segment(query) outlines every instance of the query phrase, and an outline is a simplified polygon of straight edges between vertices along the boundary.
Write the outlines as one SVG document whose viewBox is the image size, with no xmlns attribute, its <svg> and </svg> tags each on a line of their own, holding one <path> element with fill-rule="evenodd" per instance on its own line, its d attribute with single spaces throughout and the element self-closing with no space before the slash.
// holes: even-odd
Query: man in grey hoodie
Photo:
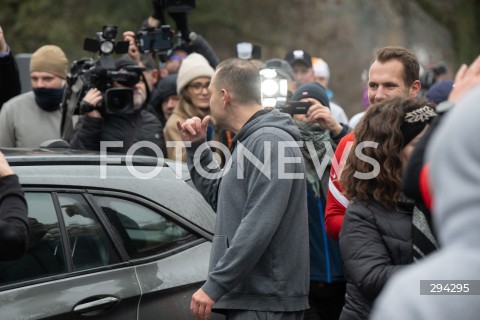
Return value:
<svg viewBox="0 0 480 320">
<path fill-rule="evenodd" d="M 390 319 L 388 320 L 404 319 L 415 320 L 479 319 L 480 269 L 480 151 L 479 144 L 471 140 L 480 135 L 480 127 L 477 122 L 480 117 L 480 55 L 469 68 L 463 65 L 457 73 L 454 87 L 449 97 L 450 106 L 455 104 L 438 126 L 428 143 L 427 152 L 427 159 L 430 163 L 430 175 L 433 194 L 433 220 L 440 243 L 440 249 L 418 263 L 405 268 L 390 280 L 375 304 L 371 319 L 377 320 Z"/>
<path fill-rule="evenodd" d="M 210 319 L 212 310 L 226 314 L 228 319 L 303 319 L 303 313 L 308 307 L 309 268 L 308 219 L 303 156 L 296 141 L 300 139 L 300 135 L 290 116 L 275 110 L 271 111 L 262 109 L 260 98 L 260 80 L 258 68 L 249 61 L 240 59 L 228 59 L 219 64 L 210 84 L 211 97 L 210 104 L 212 115 L 218 125 L 236 134 L 232 142 L 232 152 L 223 171 L 216 165 L 211 150 L 204 147 L 206 131 L 210 117 L 189 119 L 183 123 L 177 122 L 183 141 L 191 142 L 191 147 L 187 147 L 187 161 L 192 179 L 198 189 L 217 212 L 217 218 L 207 281 L 192 297 L 190 308 L 195 319 Z"/>
</svg>

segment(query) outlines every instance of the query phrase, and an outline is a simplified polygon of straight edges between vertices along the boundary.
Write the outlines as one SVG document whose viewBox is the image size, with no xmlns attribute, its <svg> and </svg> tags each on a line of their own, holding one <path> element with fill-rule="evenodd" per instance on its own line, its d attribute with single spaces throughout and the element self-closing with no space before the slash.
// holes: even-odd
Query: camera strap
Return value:
<svg viewBox="0 0 480 320">
<path fill-rule="evenodd" d="M 73 86 L 69 87 L 68 84 L 62 102 L 62 116 L 60 132 L 63 140 L 69 141 L 73 134 L 74 123 L 73 118 L 76 107 L 78 101 L 79 93 L 83 86 L 83 80 L 79 77 Z"/>
</svg>

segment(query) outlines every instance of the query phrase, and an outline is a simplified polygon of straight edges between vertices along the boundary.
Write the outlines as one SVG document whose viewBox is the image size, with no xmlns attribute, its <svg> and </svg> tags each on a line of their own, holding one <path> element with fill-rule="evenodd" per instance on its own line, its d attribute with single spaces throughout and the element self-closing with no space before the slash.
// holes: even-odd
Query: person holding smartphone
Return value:
<svg viewBox="0 0 480 320">
<path fill-rule="evenodd" d="M 331 320 L 338 319 L 345 301 L 346 285 L 343 274 L 343 264 L 338 241 L 327 238 L 324 223 L 324 216 L 328 186 L 329 168 L 320 166 L 331 149 L 331 157 L 340 139 L 348 133 L 348 126 L 343 126 L 334 119 L 329 107 L 329 100 L 325 89 L 317 82 L 300 85 L 293 95 L 290 103 L 287 103 L 293 113 L 293 118 L 300 131 L 303 142 L 302 152 L 305 160 L 305 172 L 307 184 L 307 196 L 310 256 L 310 279 L 309 302 L 310 307 L 305 313 L 305 319 L 324 319 Z M 308 107 L 298 105 L 298 103 L 306 103 Z M 304 115 L 296 112 L 306 112 Z"/>
</svg>

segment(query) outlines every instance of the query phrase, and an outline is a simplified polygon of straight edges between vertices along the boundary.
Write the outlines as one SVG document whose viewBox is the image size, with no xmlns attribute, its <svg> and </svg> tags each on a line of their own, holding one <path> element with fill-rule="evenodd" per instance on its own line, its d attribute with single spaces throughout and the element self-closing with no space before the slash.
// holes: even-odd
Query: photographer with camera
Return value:
<svg viewBox="0 0 480 320">
<path fill-rule="evenodd" d="M 66 56 L 62 49 L 54 45 L 45 45 L 34 52 L 31 57 L 30 64 L 30 77 L 33 90 L 17 96 L 11 99 L 4 104 L 0 113 L 0 147 L 12 147 L 37 148 L 45 141 L 53 139 L 59 139 L 61 135 L 60 127 L 62 119 L 62 114 L 60 106 L 64 92 L 66 82 L 68 67 L 68 61 Z"/>
<path fill-rule="evenodd" d="M 142 75 L 143 68 L 139 67 L 135 61 L 124 58 L 115 60 L 115 70 L 111 77 L 112 87 L 104 92 L 98 88 L 94 87 L 88 90 L 80 103 L 80 110 L 81 116 L 75 128 L 70 144 L 73 149 L 88 150 L 100 150 L 100 141 L 122 141 L 124 146 L 117 148 L 109 148 L 109 150 L 122 153 L 126 153 L 133 144 L 142 141 L 148 141 L 154 143 L 166 155 L 165 142 L 163 138 L 162 125 L 155 115 L 146 110 L 147 102 L 147 85 Z M 156 152 L 150 148 L 139 148 L 138 153 L 144 155 L 157 156 Z"/>
<path fill-rule="evenodd" d="M 153 11 L 152 15 L 148 18 L 144 24 L 143 29 L 158 28 L 166 23 L 165 12 L 173 19 L 176 25 L 176 31 L 180 33 L 181 40 L 174 45 L 172 49 L 168 52 L 162 76 L 166 76 L 168 74 L 177 73 L 180 67 L 181 61 L 189 54 L 193 52 L 199 53 L 205 57 L 212 68 L 216 68 L 220 60 L 208 42 L 200 35 L 190 30 L 188 24 L 187 13 L 195 7 L 195 0 L 174 1 L 168 0 L 152 0 Z"/>
<path fill-rule="evenodd" d="M 305 162 L 305 175 L 307 183 L 307 201 L 309 228 L 310 268 L 310 279 L 309 302 L 310 308 L 306 310 L 304 319 L 338 319 L 344 304 L 345 282 L 343 275 L 343 264 L 338 241 L 325 237 L 326 233 L 324 223 L 324 217 L 328 188 L 329 166 L 324 167 L 320 177 L 314 163 L 322 164 L 324 160 L 328 156 L 329 146 L 334 151 L 339 141 L 348 131 L 348 127 L 343 126 L 336 121 L 329 108 L 329 101 L 325 88 L 316 82 L 300 85 L 293 95 L 290 101 L 308 102 L 310 105 L 306 114 L 292 114 L 293 119 L 300 131 L 301 139 L 304 143 L 301 149 Z"/>
<path fill-rule="evenodd" d="M 160 73 L 156 65 L 155 59 L 149 54 L 141 52 L 137 45 L 137 37 L 133 31 L 127 31 L 123 33 L 123 39 L 129 43 L 128 52 L 128 56 L 142 67 L 146 69 L 142 72 L 145 78 L 151 98 L 153 96 L 158 82 Z"/>
</svg>

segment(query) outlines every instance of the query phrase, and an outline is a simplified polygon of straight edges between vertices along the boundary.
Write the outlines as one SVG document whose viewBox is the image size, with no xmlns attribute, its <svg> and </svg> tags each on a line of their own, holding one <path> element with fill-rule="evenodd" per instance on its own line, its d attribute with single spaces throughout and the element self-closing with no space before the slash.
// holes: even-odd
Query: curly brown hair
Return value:
<svg viewBox="0 0 480 320">
<path fill-rule="evenodd" d="M 373 200 L 379 202 L 386 207 L 394 207 L 400 193 L 400 186 L 403 164 L 401 157 L 401 152 L 404 147 L 404 140 L 401 129 L 405 121 L 406 113 L 427 106 L 434 109 L 434 105 L 423 99 L 397 97 L 373 105 L 368 108 L 364 116 L 354 131 L 355 139 L 340 178 L 340 182 L 345 194 L 350 200 L 366 202 Z M 373 159 L 380 165 L 380 171 L 374 173 Z M 365 146 L 364 142 L 371 142 L 378 143 L 377 147 Z M 368 178 L 358 178 L 365 174 L 369 174 Z M 370 156 L 371 160 L 366 161 L 366 157 Z"/>
</svg>

